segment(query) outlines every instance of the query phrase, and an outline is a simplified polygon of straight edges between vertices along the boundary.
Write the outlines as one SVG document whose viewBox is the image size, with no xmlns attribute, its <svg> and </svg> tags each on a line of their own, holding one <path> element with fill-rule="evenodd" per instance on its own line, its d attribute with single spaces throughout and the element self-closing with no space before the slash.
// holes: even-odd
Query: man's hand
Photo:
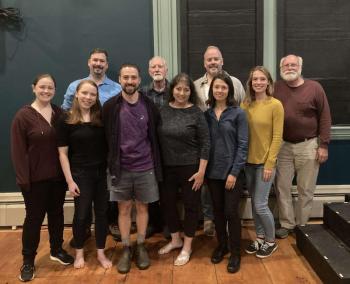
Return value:
<svg viewBox="0 0 350 284">
<path fill-rule="evenodd" d="M 328 149 L 319 147 L 317 150 L 316 157 L 316 159 L 320 164 L 325 162 L 326 160 L 327 162 L 328 156 Z"/>
</svg>

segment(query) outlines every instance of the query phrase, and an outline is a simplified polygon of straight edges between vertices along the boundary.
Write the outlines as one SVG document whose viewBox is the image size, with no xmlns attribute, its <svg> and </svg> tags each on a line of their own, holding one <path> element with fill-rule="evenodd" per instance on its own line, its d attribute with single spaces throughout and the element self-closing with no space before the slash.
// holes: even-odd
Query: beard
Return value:
<svg viewBox="0 0 350 284">
<path fill-rule="evenodd" d="M 134 94 L 138 89 L 139 85 L 133 85 L 129 84 L 129 85 L 122 86 L 122 89 L 124 93 L 130 96 Z"/>
<path fill-rule="evenodd" d="M 283 71 L 285 72 L 281 71 L 280 74 L 281 78 L 286 81 L 288 82 L 289 81 L 294 81 L 298 79 L 301 75 L 301 70 L 299 71 Z"/>
<path fill-rule="evenodd" d="M 99 75 L 103 74 L 103 67 L 97 66 L 95 67 L 93 67 L 93 72 L 95 75 Z"/>
<path fill-rule="evenodd" d="M 208 73 L 212 76 L 216 76 L 222 69 L 222 67 L 217 64 L 212 64 L 208 66 Z"/>
<path fill-rule="evenodd" d="M 153 80 L 156 81 L 162 81 L 164 78 L 165 77 L 161 74 L 154 74 L 152 77 Z"/>
</svg>

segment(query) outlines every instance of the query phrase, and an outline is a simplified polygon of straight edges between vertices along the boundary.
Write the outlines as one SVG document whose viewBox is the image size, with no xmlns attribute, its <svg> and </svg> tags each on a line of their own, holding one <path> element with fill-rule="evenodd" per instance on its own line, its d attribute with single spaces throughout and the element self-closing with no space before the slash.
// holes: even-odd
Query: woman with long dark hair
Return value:
<svg viewBox="0 0 350 284">
<path fill-rule="evenodd" d="M 200 202 L 200 189 L 203 183 L 207 163 L 209 154 L 209 139 L 208 128 L 203 113 L 196 105 L 197 97 L 193 82 L 187 74 L 181 73 L 174 77 L 170 85 L 170 93 L 169 104 L 160 109 L 161 119 L 161 123 L 158 129 L 163 160 L 164 170 L 164 181 L 161 190 L 161 204 L 165 210 L 166 223 L 171 233 L 171 241 L 157 252 L 160 254 L 165 254 L 177 248 L 183 248 L 173 264 L 178 266 L 184 265 L 189 261 L 192 250 L 192 242 L 198 223 L 198 214 Z M 184 219 L 184 242 L 180 237 L 180 233 L 181 225 L 177 210 L 177 192 L 181 187 L 185 212 Z"/>
<path fill-rule="evenodd" d="M 97 252 L 97 258 L 103 268 L 110 268 L 112 265 L 111 261 L 105 256 L 104 251 L 107 233 L 107 204 L 109 195 L 107 190 L 106 173 L 107 144 L 105 138 L 105 134 L 101 119 L 101 106 L 98 97 L 98 86 L 91 80 L 83 80 L 78 84 L 75 96 L 71 110 L 60 121 L 58 128 L 58 142 L 61 165 L 67 182 L 69 191 L 74 197 L 75 208 L 73 222 L 73 234 L 76 245 L 76 257 L 74 263 L 74 268 L 82 268 L 85 264 L 83 247 L 86 233 L 86 226 L 89 221 L 89 214 L 93 202 L 95 215 L 95 232 Z"/>
<path fill-rule="evenodd" d="M 55 94 L 56 82 L 51 74 L 41 74 L 36 77 L 31 85 L 35 98 L 32 103 L 21 108 L 16 114 L 13 120 L 11 130 L 11 153 L 16 175 L 16 181 L 21 190 L 24 199 L 26 214 L 23 226 L 22 245 L 23 264 L 19 277 L 20 281 L 29 281 L 35 278 L 35 269 L 34 262 L 40 238 L 40 231 L 46 213 L 48 218 L 48 227 L 50 242 L 50 258 L 65 265 L 72 264 L 75 259 L 62 249 L 64 224 L 63 207 L 65 198 L 66 188 L 59 161 L 56 138 L 55 124 L 62 113 L 61 109 L 50 102 Z"/>
<path fill-rule="evenodd" d="M 239 212 L 239 205 L 241 190 L 240 180 L 238 177 L 245 164 L 247 156 L 248 140 L 248 126 L 246 116 L 243 110 L 238 107 L 234 97 L 234 90 L 231 78 L 224 73 L 220 73 L 213 78 L 210 86 L 208 103 L 210 108 L 204 113 L 209 127 L 211 149 L 206 174 L 208 187 L 212 197 L 214 213 L 214 221 L 218 244 L 211 257 L 211 261 L 215 264 L 221 262 L 225 254 L 230 253 L 227 269 L 228 272 L 233 273 L 237 272 L 240 267 L 240 249 L 241 227 Z"/>
</svg>

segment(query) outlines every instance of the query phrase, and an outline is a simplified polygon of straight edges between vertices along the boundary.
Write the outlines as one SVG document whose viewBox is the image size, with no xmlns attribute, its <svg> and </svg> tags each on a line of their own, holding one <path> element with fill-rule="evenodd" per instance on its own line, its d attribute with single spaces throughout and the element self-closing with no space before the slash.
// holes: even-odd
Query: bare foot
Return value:
<svg viewBox="0 0 350 284">
<path fill-rule="evenodd" d="M 104 249 L 98 249 L 97 252 L 97 258 L 101 265 L 104 269 L 108 269 L 112 267 L 112 262 L 106 257 L 104 253 Z"/>
<path fill-rule="evenodd" d="M 84 255 L 83 249 L 76 249 L 76 255 L 74 263 L 74 267 L 78 269 L 83 268 L 85 264 Z"/>
</svg>

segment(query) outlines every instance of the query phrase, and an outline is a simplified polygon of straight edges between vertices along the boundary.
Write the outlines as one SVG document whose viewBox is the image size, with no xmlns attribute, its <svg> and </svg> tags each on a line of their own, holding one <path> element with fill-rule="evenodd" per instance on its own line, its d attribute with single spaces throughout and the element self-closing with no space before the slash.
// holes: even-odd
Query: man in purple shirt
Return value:
<svg viewBox="0 0 350 284">
<path fill-rule="evenodd" d="M 280 73 L 283 80 L 277 81 L 275 85 L 275 91 L 274 96 L 282 102 L 285 113 L 284 120 L 283 141 L 278 157 L 276 173 L 276 193 L 279 210 L 279 217 L 281 228 L 276 231 L 276 237 L 281 238 L 286 238 L 290 232 L 297 225 L 305 225 L 310 217 L 314 192 L 315 188 L 320 164 L 324 163 L 328 157 L 328 145 L 330 141 L 331 115 L 326 95 L 321 85 L 317 82 L 312 80 L 304 79 L 301 74 L 303 61 L 301 57 L 294 55 L 289 55 L 281 59 L 280 64 Z M 291 191 L 292 183 L 295 173 L 296 175 L 298 198 L 296 207 L 294 211 Z"/>
<path fill-rule="evenodd" d="M 123 247 L 123 252 L 116 269 L 121 273 L 126 273 L 130 270 L 132 254 L 130 243 L 131 210 L 134 200 L 136 207 L 137 243 L 135 251 L 136 257 L 136 264 L 139 269 L 147 269 L 151 264 L 144 244 L 148 219 L 148 204 L 159 200 L 158 181 L 161 181 L 161 169 L 159 148 L 157 136 L 157 125 L 159 118 L 159 112 L 153 102 L 138 89 L 141 81 L 139 69 L 135 64 L 122 64 L 119 73 L 119 81 L 122 87 L 122 91 L 120 95 L 112 98 L 103 105 L 103 119 L 109 148 L 108 161 L 109 179 L 110 201 L 118 201 L 119 215 L 118 220 Z"/>
</svg>

